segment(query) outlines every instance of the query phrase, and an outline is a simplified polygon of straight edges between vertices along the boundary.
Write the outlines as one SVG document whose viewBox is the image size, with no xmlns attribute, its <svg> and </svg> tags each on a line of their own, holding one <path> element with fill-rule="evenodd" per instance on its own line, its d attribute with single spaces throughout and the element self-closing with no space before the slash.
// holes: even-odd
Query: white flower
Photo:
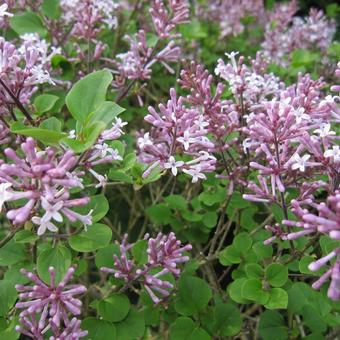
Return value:
<svg viewBox="0 0 340 340">
<path fill-rule="evenodd" d="M 322 123 L 319 129 L 314 130 L 314 133 L 319 134 L 320 137 L 323 138 L 329 136 L 337 134 L 335 132 L 330 130 L 331 129 L 331 125 L 328 123 Z"/>
<path fill-rule="evenodd" d="M 93 209 L 91 209 L 88 214 L 83 216 L 79 217 L 80 220 L 83 224 L 85 231 L 87 231 L 87 227 L 88 225 L 92 225 L 92 217 Z"/>
<path fill-rule="evenodd" d="M 117 18 L 115 17 L 110 17 L 106 19 L 103 19 L 103 22 L 107 24 L 109 29 L 116 28 L 117 26 Z"/>
<path fill-rule="evenodd" d="M 117 118 L 116 116 L 114 124 L 113 122 L 112 124 L 113 128 L 117 129 L 121 134 L 125 134 L 124 133 L 121 129 L 122 128 L 129 123 L 125 122 L 120 118 Z"/>
<path fill-rule="evenodd" d="M 93 147 L 99 151 L 101 158 L 104 158 L 109 154 L 113 155 L 115 152 L 115 150 L 114 150 L 105 143 L 101 143 L 103 144 L 97 144 Z"/>
<path fill-rule="evenodd" d="M 70 130 L 68 137 L 70 139 L 75 139 L 76 137 L 75 130 Z"/>
<path fill-rule="evenodd" d="M 302 157 L 301 158 L 299 154 L 295 154 L 293 157 L 295 163 L 292 164 L 292 169 L 294 170 L 299 169 L 299 171 L 304 172 L 307 165 L 308 165 L 308 161 L 310 157 L 311 156 L 307 154 Z"/>
<path fill-rule="evenodd" d="M 200 166 L 196 166 L 198 167 L 193 167 L 189 169 L 183 169 L 183 172 L 191 176 L 192 176 L 192 183 L 194 183 L 198 182 L 199 179 L 206 179 L 206 176 L 202 173 L 200 172 L 201 170 Z"/>
<path fill-rule="evenodd" d="M 59 211 L 63 206 L 63 202 L 61 201 L 58 202 L 53 205 L 51 205 L 45 197 L 42 197 L 41 199 L 41 203 L 42 207 L 45 211 L 45 213 L 42 220 L 49 221 L 52 219 L 53 219 L 58 222 L 62 222 L 63 220 L 63 218 Z"/>
<path fill-rule="evenodd" d="M 243 142 L 242 144 L 243 146 L 244 153 L 247 153 L 247 151 L 253 144 L 253 143 L 250 138 L 246 138 Z"/>
<path fill-rule="evenodd" d="M 198 126 L 200 131 L 205 130 L 206 127 L 209 126 L 209 123 L 205 121 L 203 115 L 201 114 L 198 119 L 199 120 L 195 120 L 194 123 Z"/>
<path fill-rule="evenodd" d="M 94 187 L 98 188 L 101 187 L 105 187 L 105 186 L 107 183 L 107 175 L 103 176 L 99 174 L 95 171 L 93 169 L 89 169 L 89 172 L 97 179 L 99 183 Z"/>
<path fill-rule="evenodd" d="M 9 16 L 7 17 L 11 17 L 14 15 L 11 13 L 7 12 L 8 6 L 6 3 L 4 5 L 3 3 L 0 7 L 0 17 Z"/>
<path fill-rule="evenodd" d="M 183 144 L 185 150 L 188 150 L 190 146 L 190 143 L 192 143 L 196 142 L 196 139 L 191 137 L 190 138 L 190 133 L 187 129 L 184 133 L 183 137 L 181 137 L 177 138 L 177 141 L 182 144 Z"/>
<path fill-rule="evenodd" d="M 39 225 L 39 227 L 37 231 L 38 236 L 39 236 L 43 235 L 46 231 L 46 229 L 50 230 L 52 232 L 57 232 L 58 230 L 58 228 L 51 222 L 44 217 L 40 218 L 40 217 L 35 216 L 32 218 L 32 222 L 35 224 Z"/>
<path fill-rule="evenodd" d="M 237 71 L 237 65 L 235 57 L 240 53 L 238 52 L 233 51 L 229 53 L 225 53 L 225 54 L 230 60 L 233 67 L 236 73 Z"/>
<path fill-rule="evenodd" d="M 144 149 L 146 145 L 152 145 L 152 142 L 150 138 L 149 132 L 145 133 L 143 137 L 139 137 L 137 141 L 137 143 L 138 147 L 142 150 Z"/>
<path fill-rule="evenodd" d="M 337 145 L 335 145 L 331 148 L 333 149 L 329 149 L 324 152 L 324 157 L 329 158 L 333 158 L 335 163 L 336 163 L 340 161 L 340 147 Z"/>
<path fill-rule="evenodd" d="M 9 191 L 6 190 L 12 186 L 12 184 L 10 183 L 1 183 L 0 186 L 0 212 L 2 211 L 2 207 L 4 203 L 10 199 L 11 199 L 13 194 Z"/>
<path fill-rule="evenodd" d="M 164 168 L 167 169 L 171 169 L 172 174 L 175 176 L 176 176 L 178 172 L 177 168 L 178 168 L 184 165 L 184 162 L 182 161 L 176 161 L 174 157 L 172 156 L 170 156 L 168 162 L 164 164 Z"/>
<path fill-rule="evenodd" d="M 53 85 L 55 85 L 55 84 L 51 78 L 49 73 L 48 71 L 43 69 L 42 65 L 36 65 L 38 66 L 33 66 L 31 70 L 31 74 L 30 81 L 34 84 L 38 84 L 49 83 Z"/>
<path fill-rule="evenodd" d="M 116 149 L 114 149 L 111 153 L 111 155 L 114 161 L 115 160 L 121 161 L 124 159 L 119 155 L 119 151 Z"/>
<path fill-rule="evenodd" d="M 302 107 L 301 107 L 296 110 L 294 110 L 294 114 L 296 118 L 296 121 L 298 124 L 302 122 L 302 120 L 305 120 L 310 121 L 311 119 L 311 117 L 307 114 L 305 113 L 305 109 Z"/>
</svg>

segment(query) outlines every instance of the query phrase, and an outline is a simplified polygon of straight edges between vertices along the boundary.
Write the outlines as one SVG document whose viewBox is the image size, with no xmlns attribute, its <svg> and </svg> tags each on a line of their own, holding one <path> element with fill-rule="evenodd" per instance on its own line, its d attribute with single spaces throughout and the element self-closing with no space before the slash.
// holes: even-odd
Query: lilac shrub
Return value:
<svg viewBox="0 0 340 340">
<path fill-rule="evenodd" d="M 339 332 L 340 270 L 340 168 L 339 125 L 340 63 L 337 21 L 340 11 L 337 3 L 311 8 L 304 2 L 185 0 L 64 0 L 56 1 L 4 0 L 0 9 L 0 339 L 96 340 L 160 338 L 175 340 L 191 335 L 200 339 L 264 339 L 336 338 Z"/>
</svg>

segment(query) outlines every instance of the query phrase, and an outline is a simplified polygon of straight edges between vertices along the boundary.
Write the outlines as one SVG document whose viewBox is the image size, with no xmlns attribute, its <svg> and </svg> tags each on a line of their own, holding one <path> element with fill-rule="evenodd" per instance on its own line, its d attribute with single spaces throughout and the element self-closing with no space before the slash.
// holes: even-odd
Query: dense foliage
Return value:
<svg viewBox="0 0 340 340">
<path fill-rule="evenodd" d="M 335 2 L 318 9 L 296 0 L 285 2 L 253 0 L 5 0 L 0 6 L 0 217 L 0 339 L 103 340 L 163 339 L 177 340 L 240 339 L 333 339 L 340 335 L 340 152 L 339 138 L 340 106 L 340 44 L 337 40 L 340 8 Z"/>
</svg>

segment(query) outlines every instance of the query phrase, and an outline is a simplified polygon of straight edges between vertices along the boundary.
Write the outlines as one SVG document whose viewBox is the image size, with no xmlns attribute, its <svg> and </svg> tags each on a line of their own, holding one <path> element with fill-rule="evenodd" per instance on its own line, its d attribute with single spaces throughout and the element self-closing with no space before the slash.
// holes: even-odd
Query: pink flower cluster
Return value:
<svg viewBox="0 0 340 340">
<path fill-rule="evenodd" d="M 321 10 L 311 9 L 309 14 L 306 18 L 294 17 L 298 9 L 296 0 L 287 3 L 277 4 L 273 12 L 269 13 L 269 17 L 265 29 L 265 39 L 262 45 L 265 54 L 271 61 L 280 65 L 285 66 L 289 63 L 291 53 L 296 49 L 318 49 L 322 52 L 326 52 L 331 43 L 336 30 L 336 25 L 334 21 L 327 19 Z"/>
<path fill-rule="evenodd" d="M 246 150 L 253 160 L 248 165 L 259 171 L 258 184 L 249 181 L 248 188 L 252 193 L 242 195 L 246 199 L 257 202 L 274 203 L 280 206 L 284 212 L 284 218 L 282 224 L 286 226 L 286 230 L 278 223 L 274 226 L 266 226 L 267 230 L 273 233 L 272 237 L 265 241 L 266 245 L 277 239 L 292 241 L 300 237 L 319 237 L 325 234 L 336 240 L 340 240 L 340 195 L 337 190 L 340 182 L 340 151 L 338 143 L 339 138 L 332 128 L 332 124 L 339 122 L 339 109 L 336 103 L 336 97 L 329 96 L 325 97 L 321 89 L 326 85 L 321 79 L 313 81 L 309 75 L 299 76 L 297 83 L 281 90 L 278 97 L 270 101 L 261 101 L 242 131 L 249 137 Z M 310 264 L 310 270 L 317 271 L 334 257 L 335 261 L 330 267 L 313 286 L 316 290 L 330 278 L 331 282 L 327 295 L 334 300 L 340 300 L 339 247 L 326 256 Z M 295 199 L 287 201 L 286 194 L 287 190 L 292 188 L 297 189 L 299 193 Z M 318 202 L 317 195 L 321 190 L 327 198 L 324 202 Z M 292 211 L 297 220 L 292 221 L 288 219 L 288 210 Z M 319 180 L 322 175 L 325 181 Z"/>
<path fill-rule="evenodd" d="M 243 32 L 246 26 L 242 23 L 242 19 L 248 16 L 254 17 L 255 21 L 262 23 L 265 13 L 264 2 L 261 0 L 242 0 L 238 1 L 230 0 L 209 0 L 206 4 L 198 7 L 198 11 L 199 15 L 205 17 L 210 21 L 219 23 L 221 38 L 231 35 L 237 35 Z"/>
<path fill-rule="evenodd" d="M 144 118 L 147 122 L 153 125 L 153 129 L 138 138 L 137 143 L 140 152 L 139 157 L 143 162 L 151 165 L 144 174 L 145 178 L 157 166 L 163 169 L 169 169 L 175 177 L 180 170 L 192 177 L 193 184 L 200 179 L 206 179 L 205 172 L 210 172 L 214 170 L 215 158 L 208 152 L 215 146 L 207 137 L 208 131 L 207 127 L 209 124 L 206 120 L 203 110 L 197 108 L 184 106 L 185 98 L 177 96 L 175 89 L 170 89 L 170 99 L 166 105 L 159 104 L 159 114 L 153 107 L 149 107 L 149 114 Z M 187 161 L 178 159 L 178 155 L 190 156 L 190 160 Z"/>
<path fill-rule="evenodd" d="M 70 190 L 74 188 L 84 188 L 79 177 L 80 174 L 75 172 L 74 168 L 77 164 L 77 158 L 72 151 L 66 151 L 62 156 L 58 156 L 56 149 L 49 147 L 44 150 L 38 151 L 36 143 L 32 138 L 27 138 L 21 147 L 24 157 L 19 153 L 10 148 L 4 150 L 5 155 L 11 162 L 0 161 L 0 207 L 5 205 L 7 212 L 7 218 L 11 220 L 13 224 L 18 225 L 23 224 L 30 220 L 35 224 L 39 225 L 38 231 L 38 235 L 44 234 L 47 229 L 52 232 L 59 231 L 53 221 L 62 223 L 64 215 L 69 221 L 74 222 L 78 220 L 86 226 L 92 224 L 91 211 L 85 216 L 77 213 L 70 208 L 85 205 L 90 201 L 88 197 L 70 199 Z M 20 207 L 10 207 L 8 203 L 16 201 L 21 202 L 24 198 L 24 203 L 19 203 Z"/>
<path fill-rule="evenodd" d="M 145 29 L 140 30 L 133 36 L 127 36 L 126 39 L 130 46 L 129 52 L 118 54 L 114 60 L 106 60 L 114 65 L 117 73 L 114 83 L 116 88 L 123 88 L 128 80 L 136 81 L 137 80 L 145 80 L 150 79 L 152 71 L 152 66 L 156 63 L 162 64 L 169 72 L 174 73 L 174 70 L 167 64 L 170 62 L 177 62 L 180 54 L 180 48 L 176 46 L 174 40 L 168 40 L 179 36 L 173 32 L 178 25 L 188 22 L 189 16 L 189 6 L 187 0 L 153 0 L 151 3 L 150 13 L 155 31 L 157 35 L 157 40 L 151 48 L 147 42 Z"/>
<path fill-rule="evenodd" d="M 41 41 L 36 35 L 29 34 L 23 36 L 24 44 L 18 48 L 0 36 L 0 108 L 0 115 L 13 113 L 13 108 L 15 104 L 14 97 L 23 104 L 28 104 L 33 93 L 37 91 L 39 85 L 45 83 L 55 84 L 50 76 L 50 59 L 59 50 L 52 49 L 49 54 L 49 46 L 45 41 Z"/>
<path fill-rule="evenodd" d="M 31 337 L 37 340 L 43 340 L 47 332 L 52 331 L 53 335 L 50 339 L 58 340 L 78 339 L 87 335 L 87 331 L 80 330 L 80 321 L 75 318 L 70 319 L 69 314 L 76 316 L 81 315 L 81 301 L 73 296 L 83 294 L 87 290 L 85 286 L 77 284 L 69 284 L 73 277 L 75 269 L 70 267 L 61 282 L 56 283 L 56 276 L 54 267 L 49 267 L 50 279 L 50 284 L 43 282 L 39 276 L 24 269 L 21 270 L 22 274 L 35 284 L 32 286 L 16 285 L 17 292 L 20 292 L 19 299 L 15 306 L 18 309 L 23 309 L 19 316 L 20 325 L 16 327 L 16 330 L 26 336 Z"/>
<path fill-rule="evenodd" d="M 127 239 L 128 235 L 125 235 L 120 246 L 120 256 L 114 255 L 114 268 L 102 267 L 101 271 L 108 273 L 114 274 L 115 278 L 121 279 L 128 285 L 138 281 L 146 290 L 155 304 L 158 304 L 170 296 L 170 292 L 174 287 L 172 283 L 161 278 L 164 275 L 170 273 L 177 279 L 180 275 L 181 271 L 178 264 L 187 262 L 190 258 L 182 253 L 192 250 L 191 245 L 182 246 L 180 242 L 173 233 L 166 235 L 159 233 L 155 239 L 150 238 L 147 234 L 144 239 L 148 241 L 147 251 L 148 259 L 146 264 L 142 266 L 137 266 L 131 256 L 130 252 L 133 245 L 128 243 Z M 155 269 L 159 270 L 156 274 Z"/>
</svg>

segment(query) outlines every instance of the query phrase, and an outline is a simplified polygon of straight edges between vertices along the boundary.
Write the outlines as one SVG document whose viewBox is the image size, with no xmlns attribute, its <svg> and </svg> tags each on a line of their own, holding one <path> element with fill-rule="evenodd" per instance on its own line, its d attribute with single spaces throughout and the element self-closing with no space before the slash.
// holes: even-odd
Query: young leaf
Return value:
<svg viewBox="0 0 340 340">
<path fill-rule="evenodd" d="M 20 15 L 16 15 L 10 19 L 10 25 L 11 27 L 17 34 L 22 35 L 26 33 L 38 33 L 41 37 L 45 37 L 47 33 L 47 31 L 43 25 L 43 23 L 41 19 L 36 13 L 30 12 L 26 12 Z"/>
<path fill-rule="evenodd" d="M 271 285 L 271 286 L 275 287 L 279 287 L 283 286 L 286 282 L 288 278 L 288 268 L 285 266 L 281 264 L 277 263 L 271 263 L 266 269 L 266 278 Z"/>
<path fill-rule="evenodd" d="M 60 282 L 63 278 L 66 272 L 71 265 L 72 258 L 71 251 L 63 245 L 58 245 L 53 248 L 50 246 L 46 249 L 41 252 L 38 256 L 37 263 L 37 270 L 40 278 L 46 283 L 50 283 L 49 267 L 52 266 L 55 268 L 56 276 L 56 282 Z"/>
<path fill-rule="evenodd" d="M 66 104 L 70 112 L 75 119 L 81 123 L 85 123 L 90 113 L 94 112 L 96 110 L 102 105 L 105 100 L 107 90 L 113 79 L 112 75 L 109 71 L 105 70 L 101 70 L 92 73 L 86 76 L 77 82 L 72 88 L 66 97 Z"/>
<path fill-rule="evenodd" d="M 185 317 L 179 317 L 171 326 L 169 336 L 170 340 L 177 340 L 181 339 L 192 340 L 207 340 L 211 339 L 210 335 L 203 329 L 197 325 L 195 323 L 191 318 Z"/>
<path fill-rule="evenodd" d="M 18 122 L 16 122 L 11 125 L 11 131 L 15 134 L 26 136 L 29 136 L 42 142 L 48 144 L 57 144 L 61 139 L 65 138 L 66 134 L 64 133 L 59 132 L 46 129 L 42 128 L 28 127 Z"/>
<path fill-rule="evenodd" d="M 69 244 L 71 248 L 79 252 L 88 252 L 103 248 L 109 244 L 111 240 L 112 236 L 112 230 L 107 225 L 97 223 L 87 227 L 89 228 L 87 231 L 83 230 L 80 234 L 71 236 L 68 240 Z"/>
<path fill-rule="evenodd" d="M 34 105 L 37 110 L 38 114 L 41 115 L 46 112 L 47 112 L 52 109 L 55 104 L 59 99 L 59 97 L 54 95 L 48 94 L 42 94 L 44 95 L 37 96 L 34 101 Z"/>
<path fill-rule="evenodd" d="M 117 293 L 112 294 L 105 299 L 100 301 L 98 307 L 98 311 L 101 317 L 105 320 L 113 322 L 117 322 L 121 321 L 126 317 L 129 312 L 130 308 L 130 302 L 126 295 Z"/>
</svg>

